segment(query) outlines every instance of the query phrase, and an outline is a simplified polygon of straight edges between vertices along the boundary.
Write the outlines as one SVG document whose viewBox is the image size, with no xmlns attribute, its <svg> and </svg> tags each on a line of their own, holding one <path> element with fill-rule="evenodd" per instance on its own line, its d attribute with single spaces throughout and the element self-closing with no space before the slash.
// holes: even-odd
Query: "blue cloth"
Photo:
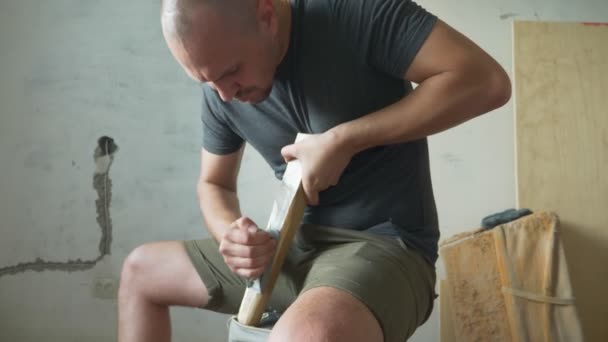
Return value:
<svg viewBox="0 0 608 342">
<path fill-rule="evenodd" d="M 485 229 L 491 229 L 501 224 L 507 223 L 528 215 L 532 214 L 532 210 L 525 208 L 520 209 L 510 209 L 487 216 L 482 219 L 482 227 Z"/>
</svg>

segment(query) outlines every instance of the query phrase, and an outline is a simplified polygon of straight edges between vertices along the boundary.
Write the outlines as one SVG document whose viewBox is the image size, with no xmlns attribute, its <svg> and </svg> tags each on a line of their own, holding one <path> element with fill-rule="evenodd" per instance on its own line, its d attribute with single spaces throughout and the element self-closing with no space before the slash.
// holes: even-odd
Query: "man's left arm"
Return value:
<svg viewBox="0 0 608 342">
<path fill-rule="evenodd" d="M 335 127 L 329 133 L 335 136 L 337 143 L 350 147 L 354 153 L 376 146 L 411 141 L 438 133 L 502 106 L 508 101 L 511 95 L 510 81 L 504 69 L 490 56 L 470 40 L 439 19 L 403 77 L 405 80 L 417 83 L 418 87 L 410 94 L 392 105 L 371 114 Z"/>
<path fill-rule="evenodd" d="M 437 21 L 403 76 L 404 80 L 417 83 L 418 87 L 412 92 L 392 105 L 354 120 L 339 125 L 324 133 L 305 140 L 298 144 L 286 146 L 281 152 L 286 160 L 299 159 L 303 166 L 303 185 L 310 204 L 314 205 L 318 204 L 318 193 L 337 183 L 343 171 L 354 154 L 372 147 L 417 140 L 443 131 L 502 106 L 510 99 L 511 93 L 510 81 L 505 71 L 495 60 L 469 39 L 440 20 Z"/>
</svg>

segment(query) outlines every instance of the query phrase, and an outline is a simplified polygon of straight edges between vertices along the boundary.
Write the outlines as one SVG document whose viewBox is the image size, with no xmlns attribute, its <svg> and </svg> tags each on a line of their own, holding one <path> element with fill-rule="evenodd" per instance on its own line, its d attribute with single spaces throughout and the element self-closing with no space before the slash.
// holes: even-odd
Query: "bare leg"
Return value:
<svg viewBox="0 0 608 342">
<path fill-rule="evenodd" d="M 321 342 L 340 341 L 359 342 L 383 342 L 383 333 L 377 320 L 365 305 L 348 293 L 334 288 L 326 287 L 319 287 L 307 291 L 298 297 L 295 301 L 283 315 L 272 330 L 269 341 L 276 342 L 288 341 L 293 342 L 306 342 L 310 341 Z"/>
<path fill-rule="evenodd" d="M 143 342 L 170 341 L 171 333 L 169 310 L 170 305 L 197 307 L 205 305 L 208 301 L 208 292 L 190 260 L 181 242 L 158 242 L 140 246 L 133 250 L 125 260 L 122 271 L 118 299 L 118 342 Z"/>
</svg>

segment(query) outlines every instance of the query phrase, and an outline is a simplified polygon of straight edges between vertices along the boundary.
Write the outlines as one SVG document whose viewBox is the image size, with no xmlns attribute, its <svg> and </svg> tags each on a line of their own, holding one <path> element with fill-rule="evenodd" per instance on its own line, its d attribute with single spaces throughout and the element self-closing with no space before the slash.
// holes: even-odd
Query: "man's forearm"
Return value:
<svg viewBox="0 0 608 342">
<path fill-rule="evenodd" d="M 201 210 L 207 227 L 211 235 L 219 242 L 230 225 L 236 220 L 241 217 L 240 207 L 236 192 L 211 183 L 203 182 L 199 182 L 197 191 Z"/>
<path fill-rule="evenodd" d="M 443 131 L 503 105 L 510 98 L 510 86 L 508 78 L 505 73 L 497 72 L 492 76 L 482 75 L 476 78 L 469 75 L 446 72 L 432 77 L 423 82 L 410 94 L 399 101 L 381 110 L 352 121 L 337 126 L 331 130 L 340 143 L 350 147 L 356 153 L 375 146 L 392 144 L 415 140 Z"/>
</svg>

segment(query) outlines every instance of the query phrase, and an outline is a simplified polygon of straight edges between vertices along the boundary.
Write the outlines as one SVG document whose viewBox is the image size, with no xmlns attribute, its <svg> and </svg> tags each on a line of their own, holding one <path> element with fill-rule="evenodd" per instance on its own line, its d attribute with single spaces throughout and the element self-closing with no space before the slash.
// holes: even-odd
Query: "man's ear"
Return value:
<svg viewBox="0 0 608 342">
<path fill-rule="evenodd" d="M 274 0 L 257 0 L 257 5 L 256 14 L 259 26 L 263 31 L 271 33 L 272 36 L 276 36 L 278 32 L 278 21 L 277 12 L 275 7 Z"/>
</svg>

